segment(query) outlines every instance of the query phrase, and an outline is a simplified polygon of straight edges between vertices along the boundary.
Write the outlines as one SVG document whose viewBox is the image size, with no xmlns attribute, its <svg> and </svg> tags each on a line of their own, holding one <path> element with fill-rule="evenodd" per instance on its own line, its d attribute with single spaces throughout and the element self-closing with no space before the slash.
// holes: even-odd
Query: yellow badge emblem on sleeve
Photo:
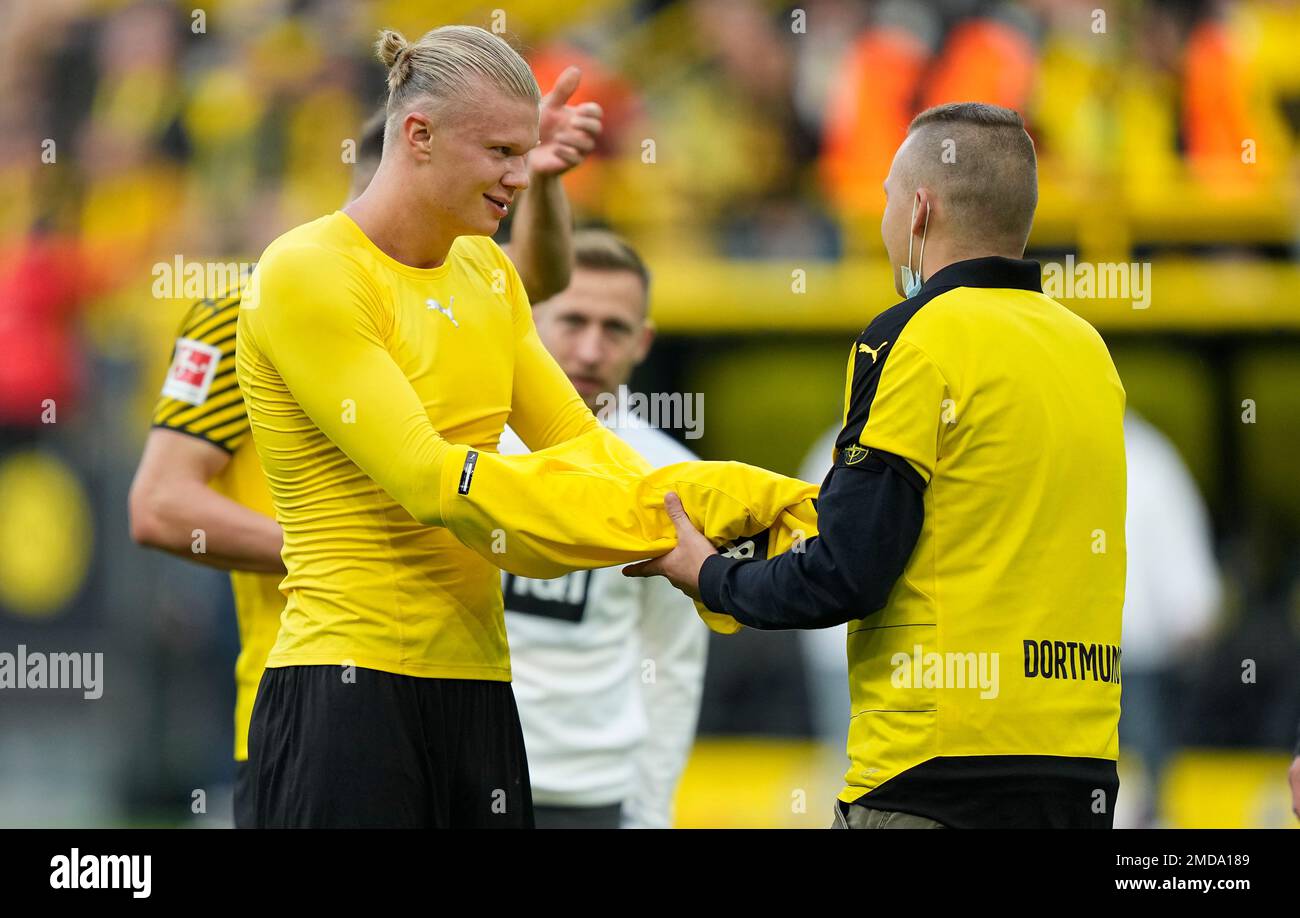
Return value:
<svg viewBox="0 0 1300 918">
<path fill-rule="evenodd" d="M 848 447 L 841 452 L 846 465 L 852 465 L 856 464 L 866 457 L 869 453 L 869 449 L 863 447 L 855 444 Z"/>
</svg>

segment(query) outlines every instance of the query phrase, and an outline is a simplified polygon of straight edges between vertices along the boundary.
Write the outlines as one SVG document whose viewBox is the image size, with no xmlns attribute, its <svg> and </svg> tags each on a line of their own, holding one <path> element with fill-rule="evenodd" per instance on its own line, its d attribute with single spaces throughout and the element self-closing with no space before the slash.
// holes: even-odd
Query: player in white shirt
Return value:
<svg viewBox="0 0 1300 918">
<path fill-rule="evenodd" d="M 537 828 L 671 827 L 674 792 L 693 743 L 703 685 L 708 633 L 691 600 L 662 578 L 626 578 L 615 567 L 542 581 L 502 574 L 514 691 L 523 727 Z M 581 231 L 573 236 L 574 268 L 568 289 L 533 308 L 540 338 L 597 416 L 656 467 L 697 458 L 674 439 L 608 404 L 648 353 L 655 333 L 648 317 L 648 274 L 639 257 L 625 242 L 603 231 Z M 508 427 L 499 444 L 503 455 L 527 450 Z"/>
</svg>

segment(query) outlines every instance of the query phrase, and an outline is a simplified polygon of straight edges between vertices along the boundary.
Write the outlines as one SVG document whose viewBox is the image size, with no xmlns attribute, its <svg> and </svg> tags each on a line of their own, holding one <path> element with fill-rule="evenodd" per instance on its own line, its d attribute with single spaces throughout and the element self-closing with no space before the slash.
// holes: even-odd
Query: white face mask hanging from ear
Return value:
<svg viewBox="0 0 1300 918">
<path fill-rule="evenodd" d="M 928 220 L 930 209 L 928 202 L 916 272 L 914 274 L 911 267 L 913 241 L 914 237 L 910 230 L 910 226 L 914 222 L 918 201 L 914 199 L 913 211 L 909 225 L 909 240 L 908 265 L 900 266 L 904 297 L 909 298 L 913 297 L 919 293 L 923 283 L 922 278 L 922 268 L 926 235 L 928 230 Z"/>
</svg>

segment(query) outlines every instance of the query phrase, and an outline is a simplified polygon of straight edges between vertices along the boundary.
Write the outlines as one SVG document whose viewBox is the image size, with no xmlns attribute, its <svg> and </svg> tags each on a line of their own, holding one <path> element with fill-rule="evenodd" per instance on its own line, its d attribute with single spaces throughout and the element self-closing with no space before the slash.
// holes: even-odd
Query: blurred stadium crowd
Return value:
<svg viewBox="0 0 1300 918">
<path fill-rule="evenodd" d="M 347 146 L 382 99 L 383 75 L 370 46 L 380 25 L 418 35 L 434 25 L 461 21 L 504 32 L 531 62 L 544 92 L 570 63 L 584 69 L 577 101 L 598 100 L 606 114 L 599 151 L 565 180 L 578 221 L 620 230 L 665 274 L 678 256 L 720 270 L 880 258 L 881 180 L 913 114 L 937 103 L 973 98 L 1022 111 L 1040 154 L 1041 206 L 1029 256 L 1180 260 L 1192 270 L 1229 264 L 1215 279 L 1261 307 L 1245 319 L 1169 302 L 1177 290 L 1215 299 L 1198 275 L 1158 292 L 1149 328 L 1133 313 L 1102 323 L 1134 405 L 1174 442 L 1207 504 L 1224 589 L 1213 619 L 1175 661 L 1169 731 L 1178 746 L 1282 750 L 1294 743 L 1300 698 L 1300 492 L 1291 452 L 1300 444 L 1300 288 L 1294 262 L 1300 246 L 1300 2 L 1153 2 L 824 0 L 542 0 L 487 4 L 461 0 L 213 0 L 209 3 L 19 0 L 0 8 L 0 644 L 91 644 L 105 651 L 120 686 L 95 707 L 54 696 L 0 709 L 0 824 L 169 821 L 194 788 L 227 782 L 233 625 L 224 577 L 131 546 L 125 523 L 125 494 L 185 301 L 152 294 L 153 266 L 178 258 L 250 261 L 283 230 L 337 208 L 348 190 Z M 769 315 L 745 336 L 745 302 L 724 304 L 668 283 L 680 303 L 664 313 L 662 345 L 638 378 L 645 388 L 705 392 L 710 413 L 697 452 L 795 472 L 817 436 L 838 417 L 845 341 L 891 300 L 882 278 L 848 304 L 809 303 L 831 316 L 861 316 L 778 340 L 788 329 Z M 817 720 L 798 641 L 742 636 L 713 644 L 701 735 L 812 737 Z M 751 383 L 772 362 L 807 376 L 828 407 L 812 417 L 776 383 Z M 690 319 L 728 309 L 725 337 Z M 1243 398 L 1259 406 L 1256 427 L 1241 423 Z M 1253 797 L 1242 821 L 1268 820 Z M 1257 663 L 1257 681 L 1241 679 L 1245 659 Z M 706 798 L 707 771 L 692 791 Z"/>
</svg>

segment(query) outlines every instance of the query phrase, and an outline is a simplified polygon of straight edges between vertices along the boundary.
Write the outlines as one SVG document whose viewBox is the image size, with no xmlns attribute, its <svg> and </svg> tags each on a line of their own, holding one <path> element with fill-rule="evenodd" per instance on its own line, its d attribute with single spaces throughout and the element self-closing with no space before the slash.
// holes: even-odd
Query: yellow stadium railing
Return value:
<svg viewBox="0 0 1300 918">
<path fill-rule="evenodd" d="M 891 265 L 882 257 L 834 262 L 797 260 L 746 262 L 707 258 L 665 257 L 651 260 L 654 282 L 652 310 L 658 327 L 666 333 L 681 334 L 794 332 L 815 333 L 859 331 L 877 314 L 900 300 L 891 286 Z M 1300 331 L 1300 263 L 1256 260 L 1165 257 L 1150 262 L 1150 301 L 1143 309 L 1130 297 L 1062 298 L 1062 302 L 1101 330 L 1229 332 L 1234 331 Z"/>
</svg>

